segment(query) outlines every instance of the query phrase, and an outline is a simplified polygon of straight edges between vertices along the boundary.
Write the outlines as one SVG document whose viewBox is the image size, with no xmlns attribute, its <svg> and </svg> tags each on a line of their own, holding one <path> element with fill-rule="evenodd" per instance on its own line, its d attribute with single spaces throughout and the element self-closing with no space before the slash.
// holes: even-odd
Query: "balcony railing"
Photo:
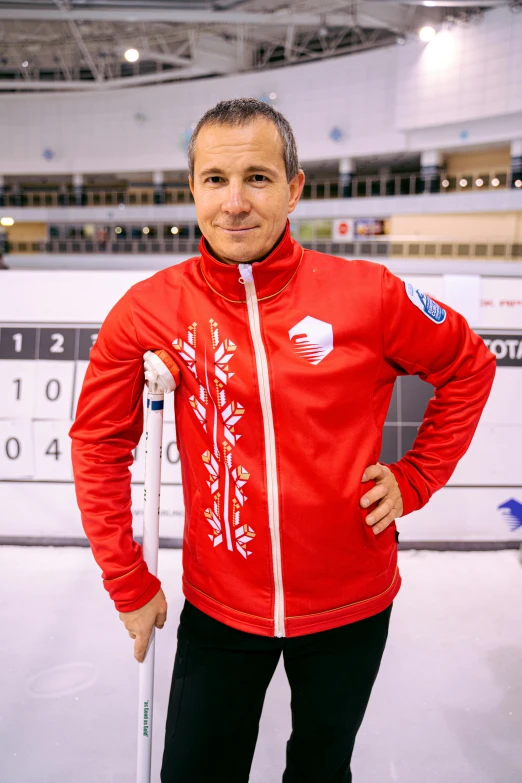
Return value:
<svg viewBox="0 0 522 783">
<path fill-rule="evenodd" d="M 45 207 L 49 208 L 82 206 L 87 207 L 117 207 L 121 204 L 128 206 L 147 206 L 157 204 L 175 205 L 193 203 L 192 195 L 188 187 L 167 188 L 162 195 L 155 194 L 152 188 L 137 191 L 130 189 L 90 189 L 86 190 L 78 196 L 72 192 L 60 192 L 56 190 L 28 190 L 18 193 L 6 192 L 0 198 L 0 206 L 25 207 Z"/>
<path fill-rule="evenodd" d="M 7 242 L 5 252 L 11 254 L 31 253 L 36 254 L 104 254 L 108 255 L 117 254 L 135 255 L 140 254 L 182 254 L 189 257 L 198 253 L 199 241 L 185 240 L 165 240 L 161 239 L 141 240 L 122 240 L 99 242 L 83 239 L 57 239 L 43 242 Z"/>
<path fill-rule="evenodd" d="M 365 258 L 421 258 L 435 260 L 493 260 L 522 261 L 522 243 L 504 242 L 500 240 L 468 241 L 442 238 L 385 236 L 344 242 L 337 242 L 330 240 L 318 240 L 302 242 L 304 247 L 334 255 Z M 83 239 L 57 239 L 44 242 L 12 242 L 7 244 L 6 251 L 11 254 L 116 254 L 120 255 L 161 254 L 180 254 L 188 257 L 198 254 L 198 240 L 172 240 L 156 239 L 97 242 Z"/>
<path fill-rule="evenodd" d="M 302 198 L 306 200 L 317 200 L 347 198 L 362 198 L 417 195 L 424 193 L 448 193 L 505 189 L 512 186 L 522 190 L 522 179 L 513 179 L 511 172 L 505 169 L 451 174 L 443 172 L 440 176 L 424 178 L 419 172 L 387 175 L 353 176 L 349 185 L 341 187 L 337 178 L 312 178 L 305 183 Z M 133 188 L 85 188 L 81 194 L 76 194 L 71 190 L 45 189 L 39 190 L 21 189 L 19 193 L 7 189 L 0 197 L 0 206 L 9 207 L 102 207 L 166 205 L 180 205 L 194 203 L 188 185 L 167 186 L 163 191 L 155 191 L 153 187 Z"/>
<path fill-rule="evenodd" d="M 430 177 L 423 177 L 420 172 L 385 175 L 353 176 L 348 187 L 341 188 L 337 179 L 317 180 L 313 179 L 305 184 L 302 198 L 314 200 L 333 198 L 359 198 L 404 196 L 437 193 L 448 193 L 505 189 L 511 186 L 522 189 L 522 179 L 513 179 L 511 171 L 494 169 L 487 171 L 466 172 L 451 174 L 446 172 Z"/>
</svg>

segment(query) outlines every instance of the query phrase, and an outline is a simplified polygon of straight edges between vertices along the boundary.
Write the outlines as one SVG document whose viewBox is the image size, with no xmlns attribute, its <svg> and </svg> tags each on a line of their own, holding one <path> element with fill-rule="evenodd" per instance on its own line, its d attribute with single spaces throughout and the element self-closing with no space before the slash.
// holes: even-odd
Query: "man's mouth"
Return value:
<svg viewBox="0 0 522 783">
<path fill-rule="evenodd" d="M 234 227 L 219 226 L 222 230 L 228 233 L 246 233 L 246 232 L 254 229 L 258 227 L 256 226 Z"/>
</svg>

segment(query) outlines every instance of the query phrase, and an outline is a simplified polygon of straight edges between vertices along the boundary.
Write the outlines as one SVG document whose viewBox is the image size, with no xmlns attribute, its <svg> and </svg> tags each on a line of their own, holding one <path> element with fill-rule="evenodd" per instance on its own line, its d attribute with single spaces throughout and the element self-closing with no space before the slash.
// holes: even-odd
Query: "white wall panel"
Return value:
<svg viewBox="0 0 522 783">
<path fill-rule="evenodd" d="M 481 425 L 502 425 L 509 428 L 511 426 L 518 427 L 522 426 L 522 371 L 512 367 L 497 367 L 495 379 L 490 395 L 482 414 Z M 517 459 L 521 473 L 520 481 L 522 485 L 522 460 L 519 455 Z M 495 455 L 499 448 L 495 447 Z"/>
<path fill-rule="evenodd" d="M 520 444 L 522 437 L 522 425 L 512 424 L 494 424 L 481 421 L 469 448 L 465 455 L 460 461 L 450 480 L 449 484 L 470 485 L 476 487 L 492 485 L 516 485 L 520 487 L 519 492 L 522 492 L 522 460 L 520 460 Z M 522 369 L 513 372 L 522 373 Z"/>
<path fill-rule="evenodd" d="M 140 272 L 118 271 L 94 272 L 68 271 L 25 271 L 12 270 L 2 275 L 0 290 L 0 320 L 12 322 L 56 322 L 57 316 L 61 323 L 82 323 L 89 324 L 101 322 L 115 303 L 133 284 L 150 276 L 153 272 L 147 271 Z"/>
<path fill-rule="evenodd" d="M 481 119 L 522 111 L 522 82 L 520 78 L 520 52 L 522 48 L 522 20 L 519 14 L 511 14 L 506 8 L 489 12 L 480 25 L 456 26 L 450 31 L 444 31 L 426 46 L 418 41 L 400 49 L 398 65 L 396 119 L 396 129 L 409 129 Z"/>
<path fill-rule="evenodd" d="M 0 174 L 176 170 L 187 166 L 181 136 L 211 106 L 221 99 L 244 96 L 256 97 L 273 91 L 278 95 L 277 104 L 293 125 L 302 161 L 333 159 L 342 157 L 450 147 L 454 148 L 491 141 L 508 141 L 520 135 L 522 108 L 522 15 L 511 14 L 506 7 L 488 12 L 480 25 L 456 26 L 446 37 L 446 50 L 443 36 L 424 46 L 413 35 L 403 47 L 395 46 L 309 64 L 213 79 L 92 93 L 0 95 Z M 328 135 L 334 125 L 343 131 L 343 138 L 335 143 Z M 51 162 L 41 157 L 45 146 L 56 152 Z M 135 122 L 137 113 L 146 117 L 145 122 Z"/>
<path fill-rule="evenodd" d="M 77 507 L 73 483 L 48 483 L 0 482 L 0 495 L 2 506 L 2 515 L 0 527 L 0 535 L 5 536 L 85 538 L 79 511 Z M 180 486 L 163 485 L 161 496 L 160 536 L 167 538 L 181 538 L 183 534 L 183 502 Z M 133 532 L 135 536 L 141 536 L 143 529 L 143 486 L 135 483 L 132 487 Z"/>
<path fill-rule="evenodd" d="M 237 75 L 216 79 L 111 91 L 105 94 L 0 95 L 0 150 L 7 149 L 7 154 L 0 153 L 0 169 L 3 174 L 25 172 L 81 172 L 180 169 L 186 166 L 185 152 L 181 143 L 182 135 L 210 106 L 222 99 L 245 96 L 255 97 L 274 91 L 278 96 L 277 104 L 293 125 L 303 160 L 333 158 L 343 155 L 356 144 L 361 154 L 387 150 L 391 146 L 402 145 L 401 135 L 395 136 L 391 122 L 393 114 L 396 55 L 394 47 L 374 52 L 266 72 Z M 335 142 L 329 138 L 329 132 L 334 125 L 344 130 L 344 141 Z M 41 153 L 45 145 L 57 153 L 52 161 L 43 160 Z M 137 112 L 147 117 L 145 122 L 137 123 L 133 118 Z"/>
<path fill-rule="evenodd" d="M 480 304 L 481 280 L 478 275 L 455 275 L 444 275 L 444 301 L 452 308 L 456 310 L 464 316 L 471 327 L 476 329 L 480 324 Z"/>
<path fill-rule="evenodd" d="M 422 509 L 401 519 L 397 523 L 401 541 L 522 541 L 522 527 L 512 531 L 510 522 L 499 506 L 518 497 L 518 502 L 522 502 L 522 491 L 502 488 L 457 488 L 448 486 L 435 493 L 427 505 Z"/>
<path fill-rule="evenodd" d="M 498 278 L 486 277 L 482 278 L 480 326 L 485 327 L 495 327 L 507 329 L 514 328 L 519 328 L 522 323 L 522 279 L 516 278 L 511 279 L 509 285 L 506 285 L 506 281 Z"/>
</svg>

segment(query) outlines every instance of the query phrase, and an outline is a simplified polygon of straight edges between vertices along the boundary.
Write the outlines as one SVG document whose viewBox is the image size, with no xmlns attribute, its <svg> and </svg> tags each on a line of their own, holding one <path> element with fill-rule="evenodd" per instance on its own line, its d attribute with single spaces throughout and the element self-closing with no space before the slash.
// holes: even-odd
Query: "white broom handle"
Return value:
<svg viewBox="0 0 522 783">
<path fill-rule="evenodd" d="M 147 393 L 147 404 L 145 450 L 144 508 L 143 527 L 143 555 L 150 573 L 157 575 L 159 539 L 159 522 L 161 475 L 161 456 L 163 421 L 164 393 Z M 150 783 L 153 718 L 154 660 L 155 650 L 155 628 L 153 628 L 144 661 L 139 664 L 139 699 L 138 722 L 137 763 L 137 783 Z M 155 386 L 153 392 L 159 388 Z"/>
</svg>

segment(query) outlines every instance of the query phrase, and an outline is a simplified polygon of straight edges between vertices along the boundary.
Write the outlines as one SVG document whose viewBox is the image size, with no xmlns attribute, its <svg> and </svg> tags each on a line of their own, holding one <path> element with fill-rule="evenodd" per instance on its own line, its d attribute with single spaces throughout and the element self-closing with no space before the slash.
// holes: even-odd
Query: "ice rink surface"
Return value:
<svg viewBox="0 0 522 783">
<path fill-rule="evenodd" d="M 354 783 L 520 783 L 522 776 L 522 568 L 517 551 L 460 553 L 400 552 L 403 585 L 394 603 L 388 645 L 357 743 L 353 763 Z M 138 664 L 133 657 L 133 644 L 104 589 L 90 549 L 12 547 L 0 547 L 1 663 L 0 748 L 0 783 L 135 783 Z M 152 782 L 158 783 L 168 696 L 176 643 L 177 623 L 183 600 L 180 589 L 181 553 L 176 550 L 160 550 L 159 573 L 169 604 L 167 625 L 157 633 Z M 290 731 L 289 690 L 281 664 L 268 691 L 250 781 L 279 783 L 284 766 L 285 743 Z"/>
</svg>

